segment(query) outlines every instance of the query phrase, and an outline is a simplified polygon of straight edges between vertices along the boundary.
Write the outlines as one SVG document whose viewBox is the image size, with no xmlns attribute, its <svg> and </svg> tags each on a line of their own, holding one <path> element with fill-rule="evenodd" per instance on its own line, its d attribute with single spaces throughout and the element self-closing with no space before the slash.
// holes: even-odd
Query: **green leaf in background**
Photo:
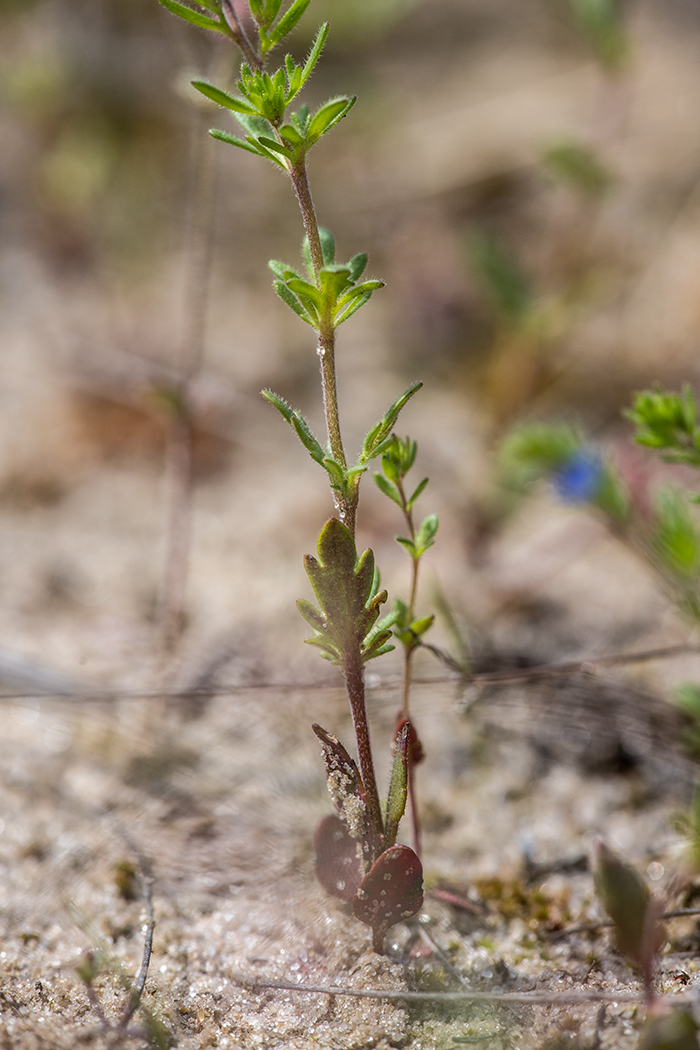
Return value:
<svg viewBox="0 0 700 1050">
<path fill-rule="evenodd" d="M 601 64 L 611 69 L 620 68 L 630 51 L 622 15 L 623 11 L 622 0 L 571 0 L 572 9 L 580 30 L 592 47 Z"/>
<path fill-rule="evenodd" d="M 660 493 L 657 500 L 653 541 L 656 552 L 663 564 L 679 575 L 685 577 L 695 576 L 700 566 L 700 534 L 683 497 L 674 490 L 665 490 Z"/>
<path fill-rule="evenodd" d="M 543 154 L 544 164 L 557 180 L 571 185 L 582 192 L 592 197 L 601 197 L 612 185 L 613 177 L 589 147 L 575 142 L 563 142 L 551 145 Z"/>
<path fill-rule="evenodd" d="M 529 313 L 534 303 L 534 297 L 529 283 L 514 256 L 492 236 L 486 233 L 482 233 L 472 236 L 469 246 L 469 254 L 472 266 L 494 308 L 496 314 L 509 324 L 514 325 L 522 323 Z"/>
<path fill-rule="evenodd" d="M 647 886 L 639 873 L 615 853 L 603 842 L 598 840 L 594 847 L 594 885 L 601 902 L 614 924 L 616 940 L 619 950 L 637 965 L 642 966 L 645 961 L 648 917 L 647 913 L 650 903 L 650 895 Z"/>
<path fill-rule="evenodd" d="M 700 428 L 697 424 L 697 414 L 694 394 L 690 386 L 686 384 L 679 394 L 669 392 L 658 386 L 651 390 L 639 392 L 634 395 L 632 408 L 624 414 L 637 428 L 634 438 L 638 443 L 659 451 L 665 460 L 700 467 Z"/>
</svg>

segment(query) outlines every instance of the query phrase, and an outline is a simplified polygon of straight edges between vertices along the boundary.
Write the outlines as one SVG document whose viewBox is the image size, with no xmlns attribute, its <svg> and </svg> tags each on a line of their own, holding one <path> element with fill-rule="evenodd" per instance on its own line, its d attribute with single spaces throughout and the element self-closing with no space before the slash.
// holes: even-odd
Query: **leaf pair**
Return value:
<svg viewBox="0 0 700 1050">
<path fill-rule="evenodd" d="M 335 264 L 335 242 L 329 230 L 320 229 L 324 265 L 316 276 L 311 260 L 308 239 L 304 240 L 303 251 L 308 276 L 308 280 L 292 267 L 278 260 L 271 260 L 268 265 L 275 275 L 274 288 L 282 300 L 306 323 L 317 330 L 329 324 L 334 328 L 343 323 L 367 302 L 375 290 L 382 287 L 384 282 L 374 279 L 358 282 L 367 265 L 368 258 L 366 253 L 358 253 L 346 264 Z"/>
<path fill-rule="evenodd" d="M 397 541 L 406 549 L 414 561 L 418 561 L 427 550 L 434 545 L 434 538 L 437 532 L 439 525 L 439 520 L 437 514 L 430 514 L 423 521 L 416 532 L 415 540 L 401 536 L 396 537 Z"/>
<path fill-rule="evenodd" d="M 252 15 L 258 26 L 260 41 L 260 49 L 262 58 L 266 55 L 286 37 L 297 25 L 309 5 L 310 0 L 295 0 L 283 15 L 275 23 L 282 5 L 282 0 L 248 0 L 249 7 Z"/>
<path fill-rule="evenodd" d="M 249 0 L 249 8 L 258 28 L 260 44 L 260 57 L 263 58 L 287 36 L 297 25 L 311 0 L 295 0 L 283 15 L 278 19 L 283 0 Z M 222 7 L 221 0 L 196 0 L 197 7 L 191 7 L 174 0 L 160 0 L 163 6 L 172 13 L 197 27 L 221 33 L 235 39 L 235 35 L 227 23 Z"/>
<path fill-rule="evenodd" d="M 409 651 L 415 648 L 419 643 L 421 638 L 433 625 L 435 618 L 433 614 L 427 616 L 411 619 L 408 607 L 401 599 L 396 599 L 394 606 L 394 634 Z"/>
<path fill-rule="evenodd" d="M 389 629 L 372 632 L 379 615 L 379 608 L 387 599 L 387 591 L 377 591 L 378 575 L 375 571 L 373 551 L 367 549 L 358 560 L 352 532 L 340 521 L 332 517 L 321 531 L 318 541 L 318 559 L 308 554 L 303 561 L 320 608 L 302 599 L 296 602 L 300 613 L 314 630 L 314 636 L 306 641 L 320 650 L 323 657 L 342 667 L 358 656 L 363 663 L 390 650 L 394 647 L 388 644 L 391 634 Z"/>
<path fill-rule="evenodd" d="M 332 488 L 346 498 L 351 498 L 356 490 L 361 476 L 366 471 L 366 463 L 381 453 L 387 442 L 391 440 L 391 431 L 401 410 L 410 399 L 421 387 L 423 383 L 414 383 L 393 403 L 382 418 L 370 430 L 365 438 L 362 451 L 355 466 L 345 469 L 324 450 L 314 435 L 308 423 L 301 413 L 294 409 L 279 395 L 268 389 L 262 391 L 262 396 L 272 404 L 292 427 L 313 460 L 326 470 Z"/>
<path fill-rule="evenodd" d="M 417 443 L 409 438 L 402 440 L 395 435 L 384 451 L 382 458 L 382 467 L 383 473 L 375 473 L 374 478 L 379 489 L 390 499 L 397 504 L 405 515 L 409 516 L 417 500 L 428 484 L 428 478 L 422 479 L 410 497 L 406 498 L 403 488 L 403 479 L 414 464 L 417 452 Z"/>
</svg>

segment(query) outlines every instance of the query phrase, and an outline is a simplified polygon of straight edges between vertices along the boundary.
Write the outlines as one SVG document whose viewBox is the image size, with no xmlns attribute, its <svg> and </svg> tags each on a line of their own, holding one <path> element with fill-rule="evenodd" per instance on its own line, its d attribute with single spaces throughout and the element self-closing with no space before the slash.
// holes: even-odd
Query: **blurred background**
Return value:
<svg viewBox="0 0 700 1050">
<path fill-rule="evenodd" d="M 1 751 L 4 831 L 0 849 L 10 954 L 19 998 L 50 977 L 73 1005 L 60 1024 L 79 1023 L 73 964 L 93 937 L 85 922 L 67 919 L 66 894 L 74 897 L 132 969 L 141 947 L 117 867 L 133 852 L 109 813 L 158 853 L 159 988 L 184 1045 L 257 1045 L 255 1007 L 249 1035 L 232 1044 L 222 1037 L 219 974 L 259 955 L 281 977 L 296 958 L 304 974 L 335 975 L 364 949 L 363 934 L 315 888 L 311 873 L 313 823 L 329 804 L 309 722 L 314 716 L 349 741 L 344 701 L 337 691 L 253 691 L 266 683 L 336 682 L 303 641 L 308 630 L 293 605 L 309 591 L 302 564 L 332 506 L 324 477 L 259 391 L 269 385 L 323 430 L 315 341 L 272 291 L 269 257 L 297 264 L 302 229 L 291 188 L 279 170 L 205 135 L 211 125 L 234 131 L 227 114 L 194 96 L 193 77 L 230 85 L 235 71 L 227 44 L 185 25 L 152 0 L 0 0 L 0 684 L 7 695 Z M 302 58 L 321 19 L 332 22 L 328 45 L 307 92 L 312 105 L 336 93 L 358 94 L 358 104 L 312 154 L 310 173 L 319 219 L 334 232 L 341 260 L 364 250 L 386 286 L 338 335 L 341 416 L 350 451 L 410 381 L 425 382 L 398 425 L 420 443 L 414 479 L 431 478 L 416 510 L 441 516 L 437 543 L 424 559 L 418 612 L 440 612 L 432 640 L 467 668 L 485 672 L 687 642 L 693 635 L 648 561 L 550 483 L 517 493 L 502 484 L 499 447 L 513 428 L 534 419 L 577 425 L 640 493 L 670 474 L 634 443 L 623 413 L 635 391 L 658 380 L 674 389 L 700 379 L 700 7 L 691 0 L 314 0 L 291 42 Z M 415 701 L 427 750 L 424 804 L 429 868 L 468 893 L 471 877 L 579 856 L 592 832 L 605 833 L 643 865 L 679 855 L 663 793 L 687 800 L 695 773 L 680 749 L 681 722 L 659 698 L 700 671 L 696 654 L 592 682 L 581 674 L 552 687 L 483 694 L 476 724 L 464 716 L 475 695 L 456 710 L 451 687 L 424 687 Z M 358 544 L 373 547 L 391 596 L 407 594 L 408 572 L 397 509 L 366 478 L 358 516 Z M 384 775 L 396 701 L 396 653 L 371 667 L 372 709 Z M 214 687 L 218 681 L 253 690 L 192 706 L 103 701 L 124 691 Z M 560 924 L 590 905 L 590 884 L 550 885 L 551 916 Z M 494 956 L 444 915 L 443 932 L 463 945 L 459 966 L 490 967 Z M 292 1012 L 284 1023 L 268 1011 L 284 1048 L 319 1019 Z M 201 1016 L 181 1010 L 185 966 Z M 39 701 L 39 694 L 97 695 L 101 703 Z M 445 677 L 445 668 L 421 652 L 418 673 Z M 518 921 L 533 923 L 530 898 L 516 895 Z M 300 911 L 275 906 L 278 885 Z M 411 1045 L 403 1020 L 392 1045 Z"/>
<path fill-rule="evenodd" d="M 271 292 L 267 258 L 298 259 L 300 224 L 290 187 L 278 171 L 206 137 L 207 126 L 229 127 L 227 114 L 196 101 L 188 81 L 195 75 L 230 83 L 232 67 L 227 45 L 178 21 L 156 3 L 66 0 L 3 0 L 0 39 L 0 400 L 1 635 L 7 648 L 34 652 L 95 679 L 141 683 L 157 646 L 171 500 L 168 393 L 191 362 L 195 492 L 181 656 L 247 640 L 264 662 L 295 660 L 303 630 L 291 603 L 306 587 L 300 560 L 331 508 L 322 477 L 257 392 L 269 384 L 322 427 L 314 342 Z M 386 287 L 339 335 L 341 403 L 350 449 L 401 388 L 419 377 L 426 385 L 401 424 L 420 444 L 418 468 L 433 480 L 421 504 L 442 514 L 442 531 L 430 565 L 463 618 L 485 622 L 494 581 L 483 576 L 502 509 L 494 492 L 494 450 L 512 425 L 528 418 L 576 418 L 604 442 L 629 440 L 620 412 L 633 390 L 658 378 L 672 385 L 695 379 L 700 318 L 700 130 L 697 123 L 699 11 L 691 1 L 441 0 L 418 2 L 316 0 L 293 40 L 302 56 L 320 19 L 332 20 L 330 43 L 309 89 L 309 102 L 343 91 L 360 96 L 352 115 L 314 152 L 311 174 L 320 219 L 335 232 L 340 258 L 365 250 Z M 360 518 L 360 541 L 376 547 L 388 582 L 404 586 L 391 506 L 366 482 Z"/>
</svg>

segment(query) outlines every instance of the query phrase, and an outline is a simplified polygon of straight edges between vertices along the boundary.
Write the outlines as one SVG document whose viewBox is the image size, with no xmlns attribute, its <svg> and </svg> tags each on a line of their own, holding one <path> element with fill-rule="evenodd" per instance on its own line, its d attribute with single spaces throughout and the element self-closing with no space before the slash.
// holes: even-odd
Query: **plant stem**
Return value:
<svg viewBox="0 0 700 1050">
<path fill-rule="evenodd" d="M 343 470 L 347 470 L 347 461 L 341 436 L 335 363 L 335 326 L 331 317 L 323 317 L 320 324 L 317 351 L 320 363 L 325 421 L 331 455 Z M 315 280 L 318 286 L 319 274 L 324 264 L 318 222 L 309 185 L 305 159 L 289 167 L 289 173 L 298 201 L 307 238 Z M 334 490 L 333 495 L 340 518 L 354 536 L 357 506 L 359 497 L 358 488 L 354 485 L 351 496 L 346 496 Z"/>
<path fill-rule="evenodd" d="M 407 770 L 408 798 L 411 815 L 414 851 L 419 858 L 421 854 L 421 829 L 417 806 L 415 786 L 416 763 L 410 753 Z M 402 690 L 402 707 L 401 718 L 410 719 L 409 706 L 411 683 L 412 656 L 416 646 L 404 646 L 404 660 Z M 409 625 L 414 621 L 419 571 L 419 558 L 411 555 L 411 586 L 407 618 Z M 399 478 L 397 486 L 410 539 L 415 543 L 416 537 L 412 511 L 409 507 L 401 478 Z"/>
<path fill-rule="evenodd" d="M 231 32 L 234 41 L 240 49 L 245 60 L 252 69 L 263 70 L 264 62 L 256 52 L 248 37 L 235 9 L 234 0 L 222 0 L 222 11 L 225 20 Z"/>
<path fill-rule="evenodd" d="M 358 652 L 348 651 L 345 655 L 343 668 L 352 714 L 357 744 L 359 763 L 364 788 L 368 803 L 371 826 L 375 839 L 380 840 L 383 835 L 383 822 L 374 768 L 366 709 L 363 666 Z"/>
</svg>

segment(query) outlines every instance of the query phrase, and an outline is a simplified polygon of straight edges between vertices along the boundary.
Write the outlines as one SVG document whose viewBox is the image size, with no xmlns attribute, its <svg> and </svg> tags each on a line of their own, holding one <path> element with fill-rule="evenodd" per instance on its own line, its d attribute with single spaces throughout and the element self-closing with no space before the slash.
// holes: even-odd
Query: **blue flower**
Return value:
<svg viewBox="0 0 700 1050">
<path fill-rule="evenodd" d="M 589 448 L 580 448 L 564 461 L 552 478 L 554 488 L 558 496 L 565 502 L 574 503 L 586 502 L 594 499 L 599 494 L 603 478 L 603 463 L 599 454 Z"/>
</svg>

